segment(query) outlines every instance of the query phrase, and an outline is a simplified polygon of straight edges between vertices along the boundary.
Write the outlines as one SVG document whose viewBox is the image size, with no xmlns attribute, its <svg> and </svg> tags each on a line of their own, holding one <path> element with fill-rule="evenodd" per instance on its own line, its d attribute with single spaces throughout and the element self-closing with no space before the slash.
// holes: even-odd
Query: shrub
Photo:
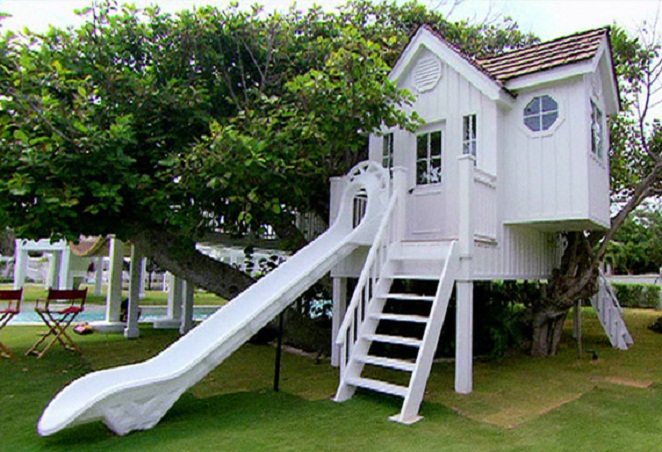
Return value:
<svg viewBox="0 0 662 452">
<path fill-rule="evenodd" d="M 659 308 L 660 304 L 660 287 L 656 285 L 646 284 L 634 284 L 612 283 L 613 286 L 620 304 L 624 307 L 641 308 Z"/>
</svg>

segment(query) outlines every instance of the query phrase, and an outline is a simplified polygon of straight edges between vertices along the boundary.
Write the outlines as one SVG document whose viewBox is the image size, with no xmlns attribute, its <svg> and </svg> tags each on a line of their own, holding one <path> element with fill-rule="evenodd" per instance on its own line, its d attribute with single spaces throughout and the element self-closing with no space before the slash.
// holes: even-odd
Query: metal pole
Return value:
<svg viewBox="0 0 662 452">
<path fill-rule="evenodd" d="M 279 392 L 280 371 L 282 348 L 283 324 L 283 320 L 284 314 L 282 311 L 279 315 L 279 321 L 277 342 L 276 357 L 275 361 L 274 384 L 274 391 Z"/>
</svg>

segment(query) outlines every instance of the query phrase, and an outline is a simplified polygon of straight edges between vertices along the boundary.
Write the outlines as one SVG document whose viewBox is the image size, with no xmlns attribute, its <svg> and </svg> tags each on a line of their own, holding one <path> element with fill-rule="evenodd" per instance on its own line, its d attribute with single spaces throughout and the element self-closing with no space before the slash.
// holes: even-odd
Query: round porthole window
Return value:
<svg viewBox="0 0 662 452">
<path fill-rule="evenodd" d="M 532 131 L 536 132 L 548 130 L 557 121 L 559 114 L 558 104 L 550 95 L 536 96 L 527 104 L 524 110 L 524 124 Z"/>
</svg>

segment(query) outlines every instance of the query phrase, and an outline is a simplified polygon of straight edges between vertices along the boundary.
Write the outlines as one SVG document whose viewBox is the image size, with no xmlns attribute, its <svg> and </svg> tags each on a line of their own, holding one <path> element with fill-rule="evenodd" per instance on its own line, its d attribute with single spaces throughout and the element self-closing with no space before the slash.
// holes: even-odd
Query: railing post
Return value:
<svg viewBox="0 0 662 452">
<path fill-rule="evenodd" d="M 406 219 L 405 202 L 407 191 L 407 170 L 403 167 L 394 167 L 392 170 L 393 177 L 392 184 L 392 192 L 397 195 L 397 202 L 393 216 L 392 234 L 390 238 L 393 242 L 398 242 L 404 239 L 406 228 Z"/>
</svg>

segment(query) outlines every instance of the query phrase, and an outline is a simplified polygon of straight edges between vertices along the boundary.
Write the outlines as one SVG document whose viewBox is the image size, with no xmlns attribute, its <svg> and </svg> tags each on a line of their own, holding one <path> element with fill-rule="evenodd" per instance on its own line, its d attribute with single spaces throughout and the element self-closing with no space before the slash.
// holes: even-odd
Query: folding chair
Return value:
<svg viewBox="0 0 662 452">
<path fill-rule="evenodd" d="M 17 290 L 0 290 L 0 310 L 0 331 L 4 328 L 13 317 L 20 312 L 20 308 L 23 289 L 19 289 Z M 9 348 L 0 341 L 0 356 L 9 358 L 16 359 Z"/>
<path fill-rule="evenodd" d="M 41 335 L 42 336 L 26 353 L 26 355 L 33 354 L 40 358 L 48 351 L 55 342 L 59 342 L 66 349 L 82 353 L 77 345 L 67 333 L 67 329 L 80 313 L 83 312 L 87 293 L 87 288 L 83 290 L 61 290 L 49 289 L 48 295 L 46 300 L 37 300 L 36 311 L 48 328 L 48 332 Z M 46 344 L 40 352 L 39 348 L 42 344 Z M 39 306 L 42 301 L 44 302 L 43 306 Z M 50 342 L 46 340 L 50 338 Z"/>
</svg>

